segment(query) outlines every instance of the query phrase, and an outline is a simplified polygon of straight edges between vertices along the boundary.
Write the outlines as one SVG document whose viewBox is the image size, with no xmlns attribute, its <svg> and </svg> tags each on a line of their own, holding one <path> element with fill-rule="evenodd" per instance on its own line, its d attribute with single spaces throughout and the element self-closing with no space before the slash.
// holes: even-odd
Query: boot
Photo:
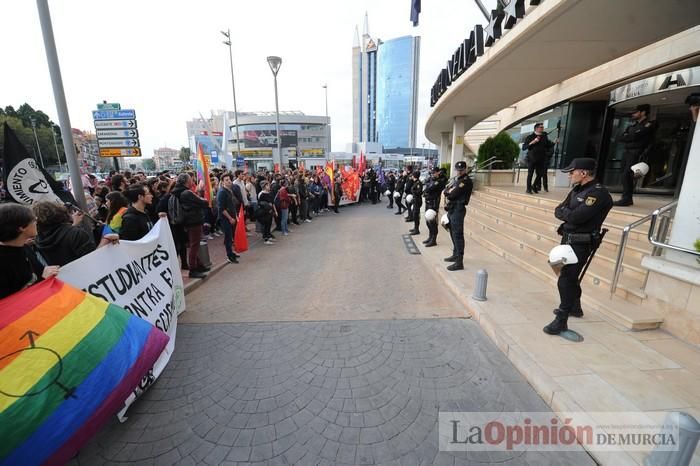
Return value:
<svg viewBox="0 0 700 466">
<path fill-rule="evenodd" d="M 409 232 L 410 235 L 415 236 L 413 235 L 418 235 L 420 234 L 419 230 L 413 229 L 412 228 Z"/>
<path fill-rule="evenodd" d="M 431 242 L 432 240 L 432 236 L 429 236 L 428 238 L 422 241 L 422 244 L 427 244 Z"/>
<path fill-rule="evenodd" d="M 568 330 L 567 321 L 568 317 L 561 312 L 556 314 L 555 319 L 549 324 L 543 328 L 544 332 L 551 335 L 558 335 L 562 332 Z"/>
<path fill-rule="evenodd" d="M 567 316 L 571 317 L 582 318 L 584 314 L 581 308 L 579 307 L 579 308 L 570 310 Z M 561 312 L 559 308 L 553 310 L 554 315 L 559 315 Z"/>
<path fill-rule="evenodd" d="M 445 258 L 444 259 L 445 262 L 455 262 L 460 257 L 454 254 L 452 256 Z"/>
<path fill-rule="evenodd" d="M 463 257 L 461 256 L 457 256 L 457 258 L 454 262 L 454 263 L 448 266 L 447 265 L 447 270 L 450 271 L 462 270 L 464 269 L 463 262 Z"/>
<path fill-rule="evenodd" d="M 436 238 L 435 237 L 431 237 L 429 242 L 427 243 L 426 243 L 425 247 L 432 247 L 437 246 Z"/>
</svg>

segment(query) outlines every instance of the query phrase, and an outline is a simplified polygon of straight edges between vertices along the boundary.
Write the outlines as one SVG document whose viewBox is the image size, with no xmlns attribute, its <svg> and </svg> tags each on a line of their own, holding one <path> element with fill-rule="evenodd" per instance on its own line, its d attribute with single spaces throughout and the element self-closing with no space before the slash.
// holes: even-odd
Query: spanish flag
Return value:
<svg viewBox="0 0 700 466">
<path fill-rule="evenodd" d="M 126 399 L 150 369 L 168 342 L 169 337 L 149 323 L 118 307 L 53 278 L 14 294 L 0 301 L 0 439 L 0 464 L 64 464 L 99 430 L 102 424 L 119 410 Z"/>
</svg>

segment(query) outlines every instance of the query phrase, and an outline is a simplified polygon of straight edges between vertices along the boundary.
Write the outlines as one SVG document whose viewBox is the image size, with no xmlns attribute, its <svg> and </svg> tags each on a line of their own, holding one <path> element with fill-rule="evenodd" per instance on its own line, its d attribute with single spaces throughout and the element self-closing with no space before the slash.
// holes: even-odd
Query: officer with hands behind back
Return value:
<svg viewBox="0 0 700 466">
<path fill-rule="evenodd" d="M 466 162 L 460 161 L 455 164 L 457 176 L 451 179 L 444 193 L 446 200 L 446 204 L 445 208 L 448 216 L 450 233 L 453 244 L 453 251 L 452 256 L 444 259 L 447 262 L 454 262 L 446 269 L 451 271 L 464 269 L 463 262 L 464 249 L 465 245 L 464 236 L 464 218 L 466 214 L 466 206 L 469 202 L 472 191 L 473 184 L 468 175 Z"/>
<path fill-rule="evenodd" d="M 576 158 L 562 171 L 568 173 L 573 188 L 562 203 L 555 210 L 555 217 L 563 222 L 557 231 L 562 237 L 561 245 L 569 245 L 576 257 L 569 258 L 559 272 L 558 287 L 560 298 L 560 306 L 554 311 L 556 318 L 542 330 L 546 333 L 556 335 L 567 329 L 568 316 L 583 317 L 581 307 L 581 288 L 579 282 L 580 273 L 588 261 L 592 251 L 596 249 L 601 239 L 600 233 L 601 227 L 613 204 L 611 196 L 607 189 L 595 179 L 596 161 L 591 158 Z"/>
</svg>

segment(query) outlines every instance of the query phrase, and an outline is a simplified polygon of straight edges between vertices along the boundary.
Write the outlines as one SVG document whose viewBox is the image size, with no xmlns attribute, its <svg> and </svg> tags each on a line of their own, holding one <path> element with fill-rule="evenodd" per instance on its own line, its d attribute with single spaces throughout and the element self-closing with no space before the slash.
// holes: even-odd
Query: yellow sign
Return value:
<svg viewBox="0 0 700 466">
<path fill-rule="evenodd" d="M 140 148 L 100 148 L 99 153 L 100 157 L 138 157 L 142 156 Z"/>
</svg>

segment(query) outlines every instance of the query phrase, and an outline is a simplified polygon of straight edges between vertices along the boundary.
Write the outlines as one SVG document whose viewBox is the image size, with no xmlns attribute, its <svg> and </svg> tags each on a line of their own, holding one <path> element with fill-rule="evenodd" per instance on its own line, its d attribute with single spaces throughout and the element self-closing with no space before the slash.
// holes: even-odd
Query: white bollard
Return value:
<svg viewBox="0 0 700 466">
<path fill-rule="evenodd" d="M 476 272 L 474 292 L 472 298 L 478 301 L 487 301 L 486 292 L 487 288 L 488 274 L 485 269 L 481 269 Z"/>
</svg>

